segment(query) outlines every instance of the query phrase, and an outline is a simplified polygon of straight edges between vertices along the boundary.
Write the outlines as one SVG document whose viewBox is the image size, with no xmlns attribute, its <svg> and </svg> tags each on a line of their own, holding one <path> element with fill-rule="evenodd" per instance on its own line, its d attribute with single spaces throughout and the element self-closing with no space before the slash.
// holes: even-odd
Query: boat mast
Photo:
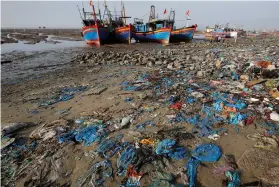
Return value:
<svg viewBox="0 0 279 187">
<path fill-rule="evenodd" d="M 122 0 L 121 1 L 121 8 L 122 6 L 121 14 L 122 18 L 123 16 L 123 21 L 126 26 L 126 17 L 124 3 L 123 4 Z"/>
<path fill-rule="evenodd" d="M 92 1 L 93 0 L 90 0 L 90 5 L 92 6 L 93 14 L 94 19 L 97 31 L 98 38 L 99 44 L 100 46 L 100 39 L 99 30 L 98 23 L 95 11 L 94 5 Z"/>
<path fill-rule="evenodd" d="M 81 20 L 83 21 L 82 15 L 80 11 L 78 4 L 77 6 L 80 16 Z"/>
<path fill-rule="evenodd" d="M 150 11 L 149 22 L 152 22 L 155 18 L 155 7 L 156 6 L 152 5 Z"/>
</svg>

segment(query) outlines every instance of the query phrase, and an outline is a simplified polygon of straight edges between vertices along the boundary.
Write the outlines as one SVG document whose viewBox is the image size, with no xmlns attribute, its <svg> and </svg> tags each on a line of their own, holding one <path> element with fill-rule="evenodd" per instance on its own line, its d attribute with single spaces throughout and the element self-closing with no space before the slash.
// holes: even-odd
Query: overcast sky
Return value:
<svg viewBox="0 0 279 187">
<path fill-rule="evenodd" d="M 191 20 L 190 24 L 198 23 L 199 29 L 202 29 L 207 25 L 212 26 L 217 23 L 224 24 L 228 22 L 232 25 L 242 26 L 246 29 L 279 29 L 279 2 L 242 2 L 238 1 L 222 2 L 217 1 L 213 2 L 205 1 L 206 2 L 196 1 L 180 1 L 176 2 L 170 1 L 124 1 L 126 10 L 126 15 L 133 18 L 138 17 L 144 18 L 146 22 L 148 18 L 151 5 L 155 5 L 156 11 L 156 15 L 163 17 L 163 13 L 166 7 L 168 14 L 171 7 L 176 11 L 176 23 L 177 27 L 185 26 L 186 22 L 185 12 L 189 9 L 190 11 Z M 82 6 L 82 1 L 22 1 L 17 2 L 13 1 L 1 1 L 1 27 L 34 27 L 45 26 L 49 28 L 79 28 L 82 26 L 80 17 L 78 12 L 77 5 Z M 108 1 L 107 3 L 112 12 L 115 8 L 120 10 L 120 1 Z M 83 1 L 84 6 L 86 10 L 91 11 L 91 7 L 89 5 L 89 1 Z M 103 1 L 100 1 L 100 8 L 103 13 Z M 94 5 L 98 8 L 98 2 L 95 0 Z M 133 19 L 129 19 L 129 23 L 133 21 Z"/>
</svg>

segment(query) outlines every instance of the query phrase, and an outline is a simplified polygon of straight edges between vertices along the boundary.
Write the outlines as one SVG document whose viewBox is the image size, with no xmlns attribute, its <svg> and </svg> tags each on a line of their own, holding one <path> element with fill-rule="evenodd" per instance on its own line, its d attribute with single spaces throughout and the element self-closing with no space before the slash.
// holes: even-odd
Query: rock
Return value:
<svg viewBox="0 0 279 187">
<path fill-rule="evenodd" d="M 124 60 L 124 64 L 127 65 L 129 64 L 129 61 L 128 60 Z"/>
<path fill-rule="evenodd" d="M 155 63 L 151 61 L 150 62 L 149 61 L 147 65 L 149 66 L 147 67 L 154 67 L 154 65 Z"/>
<path fill-rule="evenodd" d="M 157 61 L 156 60 L 155 65 L 162 65 L 164 63 L 161 61 Z"/>
<path fill-rule="evenodd" d="M 192 56 L 191 59 L 197 61 L 199 60 L 199 57 L 197 56 Z"/>
<path fill-rule="evenodd" d="M 203 72 L 202 71 L 198 71 L 197 73 L 197 77 L 203 77 Z"/>
<path fill-rule="evenodd" d="M 182 64 L 179 62 L 174 62 L 174 66 L 179 69 L 183 68 L 182 67 Z"/>
<path fill-rule="evenodd" d="M 84 64 L 86 62 L 82 60 L 83 61 L 78 62 L 81 64 Z"/>
<path fill-rule="evenodd" d="M 172 70 L 173 68 L 174 70 L 173 63 L 171 63 L 167 65 L 167 68 Z"/>
<path fill-rule="evenodd" d="M 195 66 L 193 64 L 191 67 L 190 65 L 190 69 L 192 72 L 195 68 Z"/>
</svg>

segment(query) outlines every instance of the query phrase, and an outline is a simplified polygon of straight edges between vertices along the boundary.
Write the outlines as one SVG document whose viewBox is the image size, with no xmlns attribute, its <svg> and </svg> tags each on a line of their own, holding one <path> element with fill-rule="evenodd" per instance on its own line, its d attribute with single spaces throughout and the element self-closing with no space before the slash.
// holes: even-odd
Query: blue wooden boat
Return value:
<svg viewBox="0 0 279 187">
<path fill-rule="evenodd" d="M 189 27 L 177 29 L 173 29 L 171 32 L 170 41 L 173 42 L 189 41 L 193 39 L 194 33 L 196 29 L 196 25 L 191 26 L 193 27 Z"/>
<path fill-rule="evenodd" d="M 143 24 L 143 21 L 139 19 L 135 18 L 135 20 L 132 31 L 132 38 L 133 38 L 138 42 L 157 42 L 163 44 L 168 44 L 170 39 L 170 37 L 171 29 L 163 26 L 162 22 L 160 20 Z M 148 31 L 147 29 L 148 27 Z"/>
<path fill-rule="evenodd" d="M 103 24 L 101 19 L 98 20 L 96 17 L 95 9 L 93 3 L 92 5 L 93 13 L 91 12 L 85 12 L 83 7 L 83 19 L 82 16 L 81 16 L 83 24 L 84 25 L 81 30 L 81 34 L 83 37 L 86 43 L 90 45 L 94 45 L 99 46 L 107 41 L 110 33 L 109 28 L 107 27 Z M 97 14 L 100 15 L 100 14 L 101 13 Z M 93 18 L 92 16 L 93 14 Z"/>
<path fill-rule="evenodd" d="M 125 26 L 115 28 L 114 32 L 115 38 L 115 40 L 123 43 L 129 43 L 130 45 L 132 36 L 131 29 L 131 25 L 127 25 Z"/>
<path fill-rule="evenodd" d="M 98 27 L 95 25 L 90 25 L 88 26 L 84 26 L 82 29 L 82 31 L 83 37 L 86 43 L 90 45 L 96 45 L 98 46 L 106 42 L 109 36 L 109 29 L 106 27 Z"/>
</svg>

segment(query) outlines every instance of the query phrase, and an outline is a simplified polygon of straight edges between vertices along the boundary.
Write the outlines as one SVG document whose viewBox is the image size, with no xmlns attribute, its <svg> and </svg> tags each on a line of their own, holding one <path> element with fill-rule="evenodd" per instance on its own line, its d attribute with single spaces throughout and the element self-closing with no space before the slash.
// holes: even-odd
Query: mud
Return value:
<svg viewBox="0 0 279 187">
<path fill-rule="evenodd" d="M 25 41 L 26 44 L 34 44 L 38 43 L 42 41 L 46 41 L 46 37 L 47 39 L 49 35 L 52 35 L 54 40 L 58 40 L 77 41 L 82 41 L 82 38 L 79 29 L 1 29 L 1 44 L 10 43 L 16 43 L 19 41 Z"/>
</svg>

